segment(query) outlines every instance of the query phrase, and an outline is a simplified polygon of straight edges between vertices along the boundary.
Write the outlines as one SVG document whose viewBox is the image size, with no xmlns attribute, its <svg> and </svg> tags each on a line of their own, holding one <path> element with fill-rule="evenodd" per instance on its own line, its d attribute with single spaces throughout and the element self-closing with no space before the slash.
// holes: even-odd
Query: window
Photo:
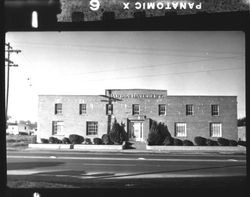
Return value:
<svg viewBox="0 0 250 197">
<path fill-rule="evenodd" d="M 85 114 L 86 114 L 86 104 L 80 104 L 79 107 L 79 113 L 80 115 Z"/>
<path fill-rule="evenodd" d="M 53 121 L 52 124 L 52 135 L 61 134 L 63 132 L 64 122 L 62 121 Z"/>
<path fill-rule="evenodd" d="M 159 115 L 161 116 L 162 115 L 166 115 L 166 105 L 164 104 L 160 104 L 159 107 Z"/>
<path fill-rule="evenodd" d="M 106 115 L 112 115 L 113 113 L 113 105 L 111 104 L 106 104 Z"/>
<path fill-rule="evenodd" d="M 55 114 L 62 114 L 62 104 L 60 103 L 56 103 L 55 106 Z"/>
<path fill-rule="evenodd" d="M 132 107 L 133 109 L 132 114 L 135 115 L 139 115 L 140 110 L 139 107 L 140 109 L 139 104 L 133 104 Z"/>
<path fill-rule="evenodd" d="M 219 116 L 219 105 L 211 105 L 211 112 L 212 116 Z"/>
<path fill-rule="evenodd" d="M 186 137 L 187 136 L 186 127 L 186 123 L 175 123 L 175 136 L 178 137 Z"/>
<path fill-rule="evenodd" d="M 193 105 L 192 104 L 188 104 L 187 106 L 186 104 L 186 113 L 187 117 L 189 115 L 194 115 Z"/>
<path fill-rule="evenodd" d="M 98 131 L 98 122 L 92 121 L 88 121 L 87 124 L 87 135 L 97 135 Z"/>
<path fill-rule="evenodd" d="M 222 124 L 220 123 L 210 123 L 210 136 L 213 137 L 222 137 Z"/>
</svg>

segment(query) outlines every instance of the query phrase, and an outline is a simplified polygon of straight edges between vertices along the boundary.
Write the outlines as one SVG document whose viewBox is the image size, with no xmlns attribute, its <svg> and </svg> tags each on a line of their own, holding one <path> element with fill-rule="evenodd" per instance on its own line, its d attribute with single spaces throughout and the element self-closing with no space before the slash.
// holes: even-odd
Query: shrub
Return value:
<svg viewBox="0 0 250 197">
<path fill-rule="evenodd" d="M 96 145 L 102 144 L 102 139 L 98 138 L 94 138 L 93 140 L 94 144 L 98 144 Z"/>
<path fill-rule="evenodd" d="M 111 143 L 110 138 L 108 134 L 104 134 L 102 137 L 102 140 L 105 145 L 106 143 L 106 145 Z"/>
<path fill-rule="evenodd" d="M 217 141 L 220 146 L 229 146 L 229 140 L 224 138 L 218 138 Z"/>
<path fill-rule="evenodd" d="M 84 137 L 76 134 L 72 134 L 69 136 L 69 140 L 71 144 L 80 144 L 84 141 Z"/>
<path fill-rule="evenodd" d="M 57 138 L 53 137 L 50 137 L 49 139 L 49 143 L 55 144 L 59 144 L 63 142 Z"/>
<path fill-rule="evenodd" d="M 85 138 L 85 143 L 83 144 L 92 144 L 92 142 L 90 138 Z"/>
<path fill-rule="evenodd" d="M 174 137 L 173 144 L 173 145 L 178 146 L 182 146 L 183 144 L 182 140 L 175 138 Z"/>
<path fill-rule="evenodd" d="M 246 146 L 246 141 L 240 141 L 242 140 L 238 141 L 238 145 L 243 146 L 247 147 Z"/>
<path fill-rule="evenodd" d="M 115 120 L 112 126 L 112 128 L 109 134 L 110 140 L 115 144 L 122 144 L 123 141 L 127 141 L 127 135 L 124 129 L 124 125 L 121 125 Z"/>
<path fill-rule="evenodd" d="M 237 146 L 238 144 L 238 142 L 234 140 L 229 140 L 229 146 Z"/>
<path fill-rule="evenodd" d="M 163 142 L 163 144 L 167 146 L 172 145 L 173 145 L 173 143 L 174 139 L 170 136 L 167 136 Z"/>
<path fill-rule="evenodd" d="M 70 142 L 69 138 L 64 137 L 62 140 L 62 143 L 65 144 L 70 144 Z"/>
<path fill-rule="evenodd" d="M 147 138 L 148 145 L 162 145 L 164 142 L 167 136 L 171 137 L 171 136 L 168 130 L 167 126 L 162 123 L 160 123 L 158 124 L 157 122 L 153 121 L 152 126 L 151 125 L 150 130 L 148 136 L 148 140 Z"/>
<path fill-rule="evenodd" d="M 206 138 L 199 136 L 198 136 L 194 138 L 194 141 L 197 146 L 206 146 Z"/>
<path fill-rule="evenodd" d="M 193 146 L 194 145 L 192 141 L 186 140 L 183 141 L 183 146 Z"/>
<path fill-rule="evenodd" d="M 41 138 L 41 143 L 45 144 L 49 143 L 49 140 L 44 138 Z"/>
<path fill-rule="evenodd" d="M 217 141 L 212 140 L 210 139 L 206 139 L 206 145 L 209 146 L 218 146 L 218 145 Z"/>
</svg>

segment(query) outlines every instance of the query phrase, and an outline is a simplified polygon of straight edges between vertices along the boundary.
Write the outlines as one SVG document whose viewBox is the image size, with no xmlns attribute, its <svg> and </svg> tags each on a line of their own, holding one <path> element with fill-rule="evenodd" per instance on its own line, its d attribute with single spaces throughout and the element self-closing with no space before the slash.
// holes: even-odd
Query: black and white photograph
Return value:
<svg viewBox="0 0 250 197">
<path fill-rule="evenodd" d="M 36 31 L 24 32 L 6 32 L 5 53 L 5 101 L 6 131 L 7 187 L 12 188 L 173 188 L 245 189 L 247 176 L 246 163 L 246 127 L 245 44 L 245 31 L 52 31 Z"/>
</svg>

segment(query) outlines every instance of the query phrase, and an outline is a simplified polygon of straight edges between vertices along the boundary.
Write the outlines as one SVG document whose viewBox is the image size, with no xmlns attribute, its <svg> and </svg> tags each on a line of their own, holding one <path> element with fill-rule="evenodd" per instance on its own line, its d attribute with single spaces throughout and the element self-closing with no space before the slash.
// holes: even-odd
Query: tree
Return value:
<svg viewBox="0 0 250 197">
<path fill-rule="evenodd" d="M 115 144 L 122 144 L 123 141 L 127 141 L 127 134 L 124 128 L 125 125 L 123 124 L 120 125 L 115 118 L 114 124 L 113 122 L 112 128 L 109 135 L 110 136 L 110 140 Z"/>
<path fill-rule="evenodd" d="M 148 138 L 147 140 L 149 145 L 162 145 L 164 141 L 166 138 L 167 137 L 171 137 L 170 132 L 169 134 L 168 127 L 162 123 L 158 123 L 155 121 L 153 121 L 151 126 L 150 129 L 148 136 Z"/>
<path fill-rule="evenodd" d="M 242 126 L 246 126 L 246 117 L 238 119 L 237 124 L 238 127 Z"/>
</svg>

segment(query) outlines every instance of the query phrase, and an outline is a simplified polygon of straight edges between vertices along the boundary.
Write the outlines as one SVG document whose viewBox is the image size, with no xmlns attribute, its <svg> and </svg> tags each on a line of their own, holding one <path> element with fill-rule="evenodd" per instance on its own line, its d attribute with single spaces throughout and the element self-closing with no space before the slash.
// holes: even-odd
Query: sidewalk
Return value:
<svg viewBox="0 0 250 197">
<path fill-rule="evenodd" d="M 208 154 L 223 154 L 242 155 L 246 155 L 246 147 L 241 147 L 239 150 L 235 151 L 220 151 L 222 150 L 215 151 L 197 150 L 199 151 L 183 150 L 141 150 L 133 149 L 113 150 L 89 150 L 91 149 L 86 150 L 66 149 L 44 149 L 32 148 L 28 148 L 20 150 L 21 149 L 13 150 L 8 150 L 11 151 L 23 151 L 27 152 L 32 151 L 37 151 L 41 152 L 46 151 L 65 152 L 88 153 L 117 153 L 136 154 L 140 154 L 138 153 L 145 154 L 181 154 L 192 155 L 196 155 L 203 154 L 201 155 Z"/>
</svg>

